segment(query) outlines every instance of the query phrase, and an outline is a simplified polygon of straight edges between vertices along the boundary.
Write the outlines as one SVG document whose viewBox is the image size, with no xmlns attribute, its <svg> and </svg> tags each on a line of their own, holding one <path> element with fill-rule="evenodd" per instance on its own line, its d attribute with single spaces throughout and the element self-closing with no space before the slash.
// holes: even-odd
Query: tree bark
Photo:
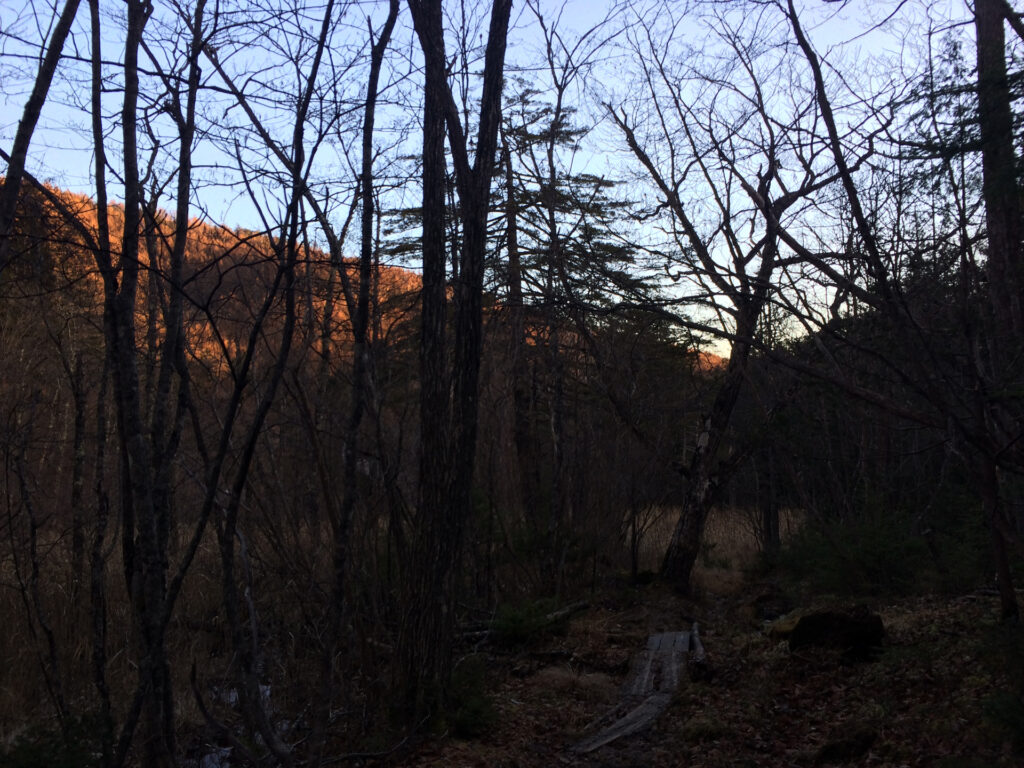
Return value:
<svg viewBox="0 0 1024 768">
<path fill-rule="evenodd" d="M 510 148 L 507 135 L 502 138 L 502 160 L 506 186 L 506 199 L 505 203 L 507 266 L 508 281 L 509 355 L 511 366 L 513 436 L 515 445 L 522 507 L 531 508 L 537 489 L 536 466 L 532 455 L 529 421 L 529 393 L 527 381 L 525 323 L 523 299 L 522 268 L 519 244 L 519 204 L 517 196 Z"/>
<path fill-rule="evenodd" d="M 368 31 L 372 42 L 370 69 L 364 106 L 360 184 L 361 234 L 358 289 L 356 296 L 356 312 L 352 319 L 353 333 L 353 379 L 352 404 L 345 432 L 343 455 L 343 482 L 344 494 L 337 519 L 332 521 L 333 543 L 332 564 L 333 576 L 330 600 L 327 610 L 328 635 L 325 644 L 323 686 L 313 747 L 315 765 L 323 759 L 324 740 L 334 692 L 335 660 L 344 621 L 344 595 L 352 516 L 359 498 L 359 487 L 357 475 L 360 428 L 366 408 L 371 373 L 369 328 L 375 240 L 374 235 L 375 208 L 374 204 L 373 139 L 380 75 L 385 53 L 397 20 L 400 7 L 399 0 L 390 0 L 388 16 L 378 37 L 374 42 L 372 25 Z"/>
<path fill-rule="evenodd" d="M 715 502 L 723 479 L 717 476 L 719 455 L 732 412 L 739 397 L 745 377 L 750 348 L 749 342 L 735 341 L 725 374 L 708 414 L 704 419 L 689 463 L 686 492 L 681 513 L 663 560 L 663 576 L 682 594 L 690 594 L 692 571 L 698 557 L 705 524 L 711 508 Z"/>
<path fill-rule="evenodd" d="M 978 81 L 978 110 L 982 149 L 983 187 L 988 243 L 988 287 L 998 335 L 993 341 L 1001 348 L 993 351 L 1006 353 L 1002 345 L 1024 338 L 1024 319 L 1022 315 L 1021 276 L 1022 243 L 1021 238 L 1021 207 L 1017 173 L 1018 164 L 1014 144 L 1011 96 L 1007 77 L 1003 3 L 999 0 L 978 0 L 975 4 L 975 21 Z M 1012 355 L 1018 355 L 1019 347 L 1013 346 Z"/>
<path fill-rule="evenodd" d="M 995 461 L 988 456 L 980 460 L 976 472 L 984 511 L 990 532 L 997 589 L 999 594 L 1001 619 L 1004 623 L 1019 623 L 1020 614 L 1011 572 L 1007 544 L 1003 531 L 1006 524 L 998 468 Z"/>
<path fill-rule="evenodd" d="M 414 523 L 412 553 L 406 568 L 406 607 L 399 638 L 400 684 L 406 716 L 414 720 L 442 708 L 450 670 L 454 611 L 454 581 L 465 523 L 470 513 L 477 430 L 479 372 L 482 340 L 482 294 L 490 185 L 496 155 L 505 49 L 512 0 L 493 1 L 485 60 L 476 153 L 471 167 L 465 135 L 447 77 L 441 0 L 407 0 L 425 61 L 423 149 L 423 187 L 422 226 L 423 275 L 420 358 L 420 458 L 419 501 Z M 449 376 L 447 335 L 445 195 L 447 187 L 445 145 L 446 133 L 450 144 L 461 213 L 462 239 L 455 265 L 453 291 L 454 310 L 453 369 Z"/>
<path fill-rule="evenodd" d="M 978 428 L 988 433 L 988 441 L 999 451 L 1012 445 L 1019 426 L 1019 413 L 1010 412 L 1002 393 L 1019 385 L 1021 373 L 1021 345 L 1024 340 L 1021 267 L 1023 253 L 1018 161 L 1015 151 L 1010 89 L 1007 77 L 1004 21 L 1007 8 L 1002 0 L 977 0 L 975 4 L 979 127 L 981 138 L 983 183 L 988 249 L 986 266 L 990 319 L 986 334 L 989 370 L 979 370 L 977 397 L 983 399 L 978 408 Z M 979 459 L 982 465 L 979 475 L 983 505 L 992 534 L 1003 622 L 1019 621 L 1019 610 L 1008 560 L 1006 543 L 1000 528 L 1005 500 L 994 460 L 987 455 Z"/>
<path fill-rule="evenodd" d="M 161 624 L 166 590 L 166 559 L 160 548 L 160 530 L 154 498 L 153 453 L 143 423 L 139 375 L 136 354 L 135 310 L 140 269 L 141 204 L 137 141 L 137 106 L 139 95 L 138 55 L 144 29 L 152 9 L 147 3 L 136 0 L 128 3 L 128 26 L 125 57 L 125 90 L 122 114 L 125 196 L 120 282 L 111 309 L 113 332 L 115 398 L 122 449 L 125 486 L 129 494 L 123 515 L 125 543 L 133 551 L 126 570 L 139 636 L 139 684 L 142 691 L 143 753 L 146 764 L 161 767 L 175 764 L 174 711 L 165 639 Z M 122 764 L 126 756 L 131 729 L 124 729 L 115 762 Z"/>
<path fill-rule="evenodd" d="M 411 538 L 412 550 L 406 575 L 406 607 L 399 641 L 401 650 L 401 680 L 406 718 L 411 722 L 440 705 L 440 688 L 445 682 L 451 617 L 447 614 L 452 537 L 448 529 L 450 510 L 446 496 L 450 469 L 449 406 L 449 380 L 446 357 L 446 251 L 445 202 L 446 174 L 445 151 L 445 101 L 447 88 L 440 0 L 410 0 L 409 5 L 425 60 L 422 167 L 422 266 L 420 365 L 420 468 L 418 508 Z"/>
</svg>

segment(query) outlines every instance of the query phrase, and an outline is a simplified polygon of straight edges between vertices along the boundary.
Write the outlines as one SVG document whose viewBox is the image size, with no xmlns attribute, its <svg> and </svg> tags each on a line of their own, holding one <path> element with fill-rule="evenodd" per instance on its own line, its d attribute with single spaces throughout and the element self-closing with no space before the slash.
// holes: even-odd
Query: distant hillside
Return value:
<svg viewBox="0 0 1024 768">
<path fill-rule="evenodd" d="M 701 351 L 697 353 L 697 363 L 700 370 L 709 372 L 719 370 L 725 368 L 728 363 L 727 359 L 713 353 Z"/>
<path fill-rule="evenodd" d="M 11 266 L 0 285 L 0 295 L 11 299 L 74 286 L 78 305 L 91 305 L 98 325 L 104 290 L 95 252 L 98 240 L 97 209 L 95 201 L 87 196 L 50 186 L 43 189 L 24 184 L 12 235 Z M 273 241 L 266 234 L 195 219 L 189 222 L 182 289 L 187 299 L 187 332 L 197 354 L 198 347 L 217 338 L 219 345 L 240 342 L 254 310 L 259 306 L 271 285 L 278 264 Z M 337 344 L 345 344 L 351 329 L 343 282 L 355 287 L 358 280 L 356 259 L 343 259 L 344 276 L 328 254 L 316 247 L 303 247 L 295 283 L 299 295 L 295 308 L 302 325 Z M 145 276 L 140 279 L 138 303 L 140 336 L 146 327 L 160 332 L 162 325 L 161 301 L 169 281 L 169 260 L 175 221 L 168 212 L 159 209 L 144 218 L 139 257 Z M 374 270 L 372 303 L 378 306 L 376 332 L 387 335 L 394 324 L 405 318 L 421 283 L 417 273 L 401 267 L 381 265 Z M 112 203 L 108 208 L 111 260 L 119 268 L 124 217 L 122 204 Z M 211 322 L 220 324 L 214 332 Z"/>
</svg>

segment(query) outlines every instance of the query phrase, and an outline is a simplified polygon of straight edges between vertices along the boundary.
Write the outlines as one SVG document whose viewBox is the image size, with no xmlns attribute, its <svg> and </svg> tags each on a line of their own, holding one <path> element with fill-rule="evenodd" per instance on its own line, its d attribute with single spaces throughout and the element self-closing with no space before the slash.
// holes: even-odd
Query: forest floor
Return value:
<svg viewBox="0 0 1024 768">
<path fill-rule="evenodd" d="M 1011 694 L 1024 674 L 1020 632 L 999 627 L 997 598 L 986 593 L 877 600 L 867 604 L 885 621 L 886 643 L 878 660 L 847 665 L 836 650 L 814 649 L 791 652 L 786 641 L 771 637 L 755 616 L 753 600 L 769 586 L 763 584 L 733 585 L 727 594 L 708 593 L 698 602 L 685 601 L 661 585 L 634 588 L 622 586 L 594 599 L 563 628 L 516 647 L 480 646 L 477 655 L 493 711 L 479 716 L 487 725 L 476 738 L 434 737 L 392 760 L 391 764 L 422 766 L 602 766 L 624 768 L 647 766 L 823 766 L 1024 766 L 1012 729 L 1000 728 L 999 721 L 1023 723 L 1021 700 Z M 586 755 L 573 754 L 571 747 L 588 733 L 587 727 L 616 703 L 630 660 L 653 632 L 688 629 L 695 618 L 715 675 L 706 683 L 684 679 L 669 709 L 647 731 L 626 737 Z M 850 600 L 817 598 L 798 608 L 850 605 Z"/>
</svg>

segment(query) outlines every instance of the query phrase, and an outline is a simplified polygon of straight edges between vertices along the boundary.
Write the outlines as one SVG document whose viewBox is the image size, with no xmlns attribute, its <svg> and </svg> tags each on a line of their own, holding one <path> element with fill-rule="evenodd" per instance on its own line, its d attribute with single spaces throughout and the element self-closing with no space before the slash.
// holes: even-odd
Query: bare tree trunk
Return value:
<svg viewBox="0 0 1024 768">
<path fill-rule="evenodd" d="M 506 135 L 502 143 L 502 161 L 504 168 L 506 188 L 506 247 L 508 258 L 508 276 L 509 356 L 511 360 L 513 429 L 522 505 L 526 508 L 530 508 L 537 493 L 536 462 L 532 457 L 529 421 L 529 394 L 527 382 L 526 347 L 522 279 L 522 267 L 519 246 L 519 209 L 510 148 Z"/>
<path fill-rule="evenodd" d="M 996 582 L 1000 600 L 1001 618 L 1004 623 L 1018 623 L 1020 618 L 1019 608 L 1011 574 L 1007 543 L 1003 533 L 1006 523 L 998 472 L 995 460 L 985 459 L 978 464 L 977 473 L 980 493 L 987 522 L 991 533 L 993 558 L 996 570 Z"/>
<path fill-rule="evenodd" d="M 334 540 L 332 557 L 333 577 L 329 604 L 327 608 L 328 632 L 325 644 L 323 683 L 313 748 L 315 765 L 323 759 L 323 745 L 335 690 L 335 661 L 344 622 L 346 572 L 348 565 L 350 532 L 353 514 L 359 498 L 358 465 L 360 428 L 366 408 L 370 381 L 370 303 L 375 252 L 374 225 L 375 220 L 373 159 L 374 155 L 373 139 L 380 75 L 385 53 L 398 18 L 400 7 L 399 0 L 390 0 L 388 16 L 378 38 L 373 40 L 372 25 L 368 31 L 372 42 L 370 69 L 364 106 L 360 186 L 361 206 L 361 235 L 358 289 L 356 299 L 356 312 L 352 319 L 353 331 L 353 385 L 351 410 L 345 432 L 343 455 L 343 481 L 344 495 L 337 519 L 331 520 Z"/>
<path fill-rule="evenodd" d="M 447 490 L 450 469 L 449 384 L 446 355 L 446 266 L 445 207 L 446 164 L 445 159 L 445 100 L 448 87 L 443 50 L 441 6 L 440 0 L 409 1 L 425 58 L 423 134 L 422 271 L 420 369 L 420 471 L 418 507 L 412 540 L 413 552 L 407 575 L 405 616 L 400 639 L 404 706 L 410 720 L 440 705 L 439 690 L 446 677 L 450 617 L 447 613 L 448 577 L 451 539 L 444 527 L 449 514 Z"/>
<path fill-rule="evenodd" d="M 72 515 L 72 564 L 71 571 L 73 596 L 77 597 L 83 576 L 85 556 L 85 518 L 83 513 L 86 457 L 85 437 L 87 394 L 84 379 L 82 354 L 80 350 L 75 353 L 74 365 L 70 372 L 74 412 L 72 480 L 70 504 Z"/>
<path fill-rule="evenodd" d="M 423 154 L 423 278 L 420 367 L 421 415 L 420 493 L 412 557 L 406 570 L 408 603 L 399 642 L 406 713 L 413 718 L 442 706 L 450 670 L 455 571 L 464 527 L 470 511 L 478 418 L 478 389 L 482 334 L 482 293 L 490 185 L 496 155 L 504 60 L 511 0 L 493 1 L 484 68 L 484 81 L 474 163 L 470 165 L 467 142 L 447 79 L 441 0 L 407 0 L 425 59 L 424 149 Z M 447 367 L 445 277 L 445 210 L 446 168 L 444 145 L 446 125 L 461 210 L 462 237 L 454 283 L 455 324 L 453 373 L 449 378 Z M 448 405 L 449 384 L 454 404 Z"/>
<path fill-rule="evenodd" d="M 25 458 L 34 426 L 36 409 L 39 401 L 39 390 L 32 393 L 26 416 L 18 421 L 13 444 L 5 453 L 8 470 L 13 470 L 19 493 L 18 509 L 26 516 L 28 529 L 26 574 L 22 564 L 24 542 L 16 540 L 16 524 L 9 504 L 7 526 L 10 539 L 13 571 L 25 613 L 26 626 L 34 643 L 48 698 L 52 704 L 63 734 L 67 736 L 69 711 L 64 692 L 63 676 L 57 650 L 56 639 L 39 587 L 42 569 L 38 539 L 40 520 L 36 510 L 34 495 L 25 465 Z"/>
<path fill-rule="evenodd" d="M 758 510 L 758 532 L 762 553 L 769 554 L 777 552 L 781 544 L 781 539 L 775 449 L 769 444 L 765 458 L 765 466 L 759 468 L 755 462 L 753 466 L 756 487 Z"/>
<path fill-rule="evenodd" d="M 143 753 L 146 764 L 161 767 L 175 764 L 174 715 L 165 640 L 161 625 L 166 587 L 166 562 L 160 547 L 160 528 L 155 505 L 152 471 L 153 454 L 142 419 L 142 404 L 136 352 L 135 312 L 140 268 L 141 205 L 140 175 L 137 156 L 137 104 L 139 96 L 138 54 L 151 6 L 138 0 L 128 3 L 128 27 L 125 58 L 125 91 L 122 115 L 125 197 L 120 283 L 111 308 L 114 338 L 109 341 L 114 350 L 115 401 L 123 450 L 125 483 L 129 496 L 124 500 L 125 544 L 130 536 L 133 551 L 127 576 L 139 633 L 139 675 L 142 697 Z M 121 764 L 127 755 L 131 729 L 123 731 L 115 762 Z"/>
<path fill-rule="evenodd" d="M 67 0 L 56 24 L 16 133 L 9 160 L 5 181 L 0 199 L 0 275 L 8 262 L 9 235 L 14 219 L 29 146 L 46 98 L 64 46 L 79 5 L 79 0 Z"/>
<path fill-rule="evenodd" d="M 1018 384 L 1021 376 L 1021 345 L 1024 340 L 1024 316 L 1022 308 L 1022 233 L 1018 162 L 1015 150 L 1010 88 L 1007 78 L 1004 22 L 1007 5 L 999 0 L 978 0 L 975 4 L 979 124 L 982 146 L 983 193 L 988 244 L 987 279 L 991 318 L 986 334 L 989 371 L 981 371 L 979 393 L 999 393 Z M 1003 621 L 1019 621 L 1019 609 L 1001 527 L 1004 503 L 996 465 L 985 455 L 980 477 L 982 498 L 992 535 Z M 1020 423 L 1002 402 L 996 400 L 980 404 L 979 412 L 980 428 L 985 430 L 998 450 L 1013 443 Z"/>
<path fill-rule="evenodd" d="M 722 479 L 716 475 L 720 467 L 719 455 L 732 412 L 741 392 L 745 376 L 750 347 L 748 342 L 736 341 L 723 380 L 698 434 L 687 472 L 687 488 L 681 513 L 663 560 L 663 575 L 680 593 L 690 593 L 692 571 L 698 557 L 705 523 L 709 512 L 716 500 Z"/>
<path fill-rule="evenodd" d="M 106 644 L 107 640 L 106 563 L 104 551 L 109 520 L 110 504 L 105 482 L 107 423 L 107 383 L 110 375 L 109 352 L 104 360 L 96 411 L 97 439 L 94 470 L 94 487 L 96 511 L 90 554 L 90 597 L 93 682 L 99 698 L 101 768 L 110 768 L 113 759 L 114 727 L 109 687 L 106 676 L 107 660 Z M 98 0 L 91 0 L 90 5 L 91 11 L 96 12 L 98 8 Z"/>
<path fill-rule="evenodd" d="M 978 0 L 975 4 L 975 22 L 978 76 L 978 110 L 982 149 L 983 185 L 988 243 L 988 289 L 996 322 L 994 343 L 1000 346 L 994 350 L 1002 362 L 1008 354 L 1018 357 L 1019 347 L 1010 341 L 1024 339 L 1024 316 L 1022 310 L 1021 262 L 1024 249 L 1021 238 L 1021 201 L 1017 175 L 1018 161 L 1015 150 L 1009 83 L 1007 78 L 1004 21 L 1004 3 L 999 0 Z M 1001 348 L 1008 343 L 1012 345 L 1006 349 Z"/>
<path fill-rule="evenodd" d="M 108 390 L 113 358 L 113 349 L 109 342 L 112 337 L 109 297 L 105 302 L 103 326 L 107 347 L 105 351 L 96 408 L 97 441 L 94 468 L 94 486 L 96 513 L 90 556 L 90 608 L 92 619 L 92 654 L 93 680 L 100 703 L 100 765 L 104 768 L 113 766 L 115 729 L 107 674 L 107 608 L 105 543 L 109 521 L 110 503 L 106 487 L 107 405 Z M 102 108 L 102 60 L 99 0 L 89 0 L 91 44 L 91 115 L 94 151 L 97 228 L 95 259 L 103 277 L 107 297 L 113 290 L 111 275 L 110 244 L 105 178 L 106 159 L 103 147 Z"/>
</svg>

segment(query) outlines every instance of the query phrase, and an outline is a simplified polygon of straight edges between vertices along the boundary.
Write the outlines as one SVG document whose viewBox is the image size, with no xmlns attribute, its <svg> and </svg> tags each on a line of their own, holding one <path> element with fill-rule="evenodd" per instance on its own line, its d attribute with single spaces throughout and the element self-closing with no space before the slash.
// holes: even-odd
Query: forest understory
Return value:
<svg viewBox="0 0 1024 768">
<path fill-rule="evenodd" d="M 0 481 L 0 768 L 324 768 L 328 766 L 1024 766 L 1024 353 L 1024 0 L 875 3 L 792 0 L 262 0 L 258 2 L 7 0 L 0 4 Z M 658 717 L 649 728 L 585 753 L 573 749 L 618 701 L 641 649 L 656 656 Z M 782 629 L 813 614 L 825 627 L 859 616 L 872 640 L 865 649 L 806 647 Z M 683 634 L 699 624 L 711 667 L 675 686 Z"/>
<path fill-rule="evenodd" d="M 755 620 L 755 598 L 776 590 L 773 584 L 755 581 L 725 595 L 709 591 L 697 602 L 685 600 L 658 584 L 607 591 L 560 632 L 546 634 L 516 648 L 483 648 L 479 651 L 493 708 L 476 738 L 437 737 L 376 764 L 430 766 L 583 766 L 627 768 L 646 766 L 822 766 L 1018 766 L 1021 731 L 1011 725 L 1021 704 L 1010 692 L 1024 664 L 1020 629 L 997 624 L 998 598 L 984 589 L 963 595 L 873 599 L 869 604 L 883 619 L 887 638 L 878 660 L 849 665 L 831 648 L 790 651 L 785 640 L 771 636 L 768 624 Z M 671 706 L 649 730 L 618 740 L 587 755 L 574 754 L 570 748 L 587 733 L 586 727 L 616 703 L 630 660 L 651 633 L 684 628 L 697 616 L 714 675 L 708 681 L 683 680 Z M 808 597 L 796 610 L 850 604 L 849 597 Z"/>
<path fill-rule="evenodd" d="M 682 766 L 1018 766 L 1024 749 L 1024 711 L 1019 693 L 1024 674 L 1024 629 L 999 621 L 999 596 L 977 569 L 944 587 L 928 587 L 935 575 L 924 549 L 880 550 L 881 545 L 852 547 L 850 531 L 833 530 L 838 550 L 825 549 L 838 576 L 819 573 L 808 579 L 796 563 L 814 558 L 814 528 L 784 513 L 782 550 L 772 559 L 759 552 L 750 516 L 735 509 L 712 514 L 694 576 L 692 597 L 686 599 L 650 570 L 611 572 L 589 584 L 578 583 L 563 599 L 507 601 L 486 621 L 472 621 L 468 605 L 460 616 L 448 707 L 410 733 L 389 722 L 387 644 L 351 644 L 345 651 L 347 684 L 339 697 L 338 724 L 349 723 L 331 746 L 331 764 L 362 766 L 604 766 L 611 767 Z M 191 693 L 180 698 L 177 713 L 183 768 L 225 768 L 248 764 L 237 736 L 218 731 L 214 723 L 238 723 L 238 703 L 229 669 L 232 656 L 202 552 L 195 577 L 185 588 L 183 614 L 171 627 L 176 686 Z M 46 655 L 39 638 L 24 634 L 15 599 L 3 603 L 9 629 L 0 642 L 0 653 L 9 660 L 0 689 L 3 735 L 0 766 L 68 768 L 95 764 L 97 733 L 88 714 L 72 724 L 64 740 L 44 695 Z M 688 629 L 698 623 L 711 675 L 683 676 L 669 707 L 649 728 L 583 755 L 573 749 L 622 698 L 623 684 L 651 634 Z M 252 605 L 260 619 L 265 703 L 279 729 L 302 744 L 304 709 L 316 686 L 316 655 L 298 633 L 302 608 L 284 587 L 269 589 L 272 580 L 259 588 L 265 597 Z M 790 648 L 785 636 L 796 616 L 862 604 L 880 616 L 886 632 L 881 650 L 866 660 L 852 660 L 839 648 Z M 88 658 L 88 638 L 73 639 L 73 616 L 50 616 L 67 668 Z M 115 706 L 125 706 L 133 672 L 125 653 L 113 653 L 109 668 Z M 654 568 L 666 532 L 655 527 L 640 554 L 641 568 Z M 126 628 L 127 603 L 114 592 L 111 616 Z M 64 688 L 70 707 L 82 711 L 77 691 L 85 679 Z M 895 575 L 911 573 L 918 579 L 916 588 Z M 114 645 L 131 641 L 118 630 Z"/>
</svg>

